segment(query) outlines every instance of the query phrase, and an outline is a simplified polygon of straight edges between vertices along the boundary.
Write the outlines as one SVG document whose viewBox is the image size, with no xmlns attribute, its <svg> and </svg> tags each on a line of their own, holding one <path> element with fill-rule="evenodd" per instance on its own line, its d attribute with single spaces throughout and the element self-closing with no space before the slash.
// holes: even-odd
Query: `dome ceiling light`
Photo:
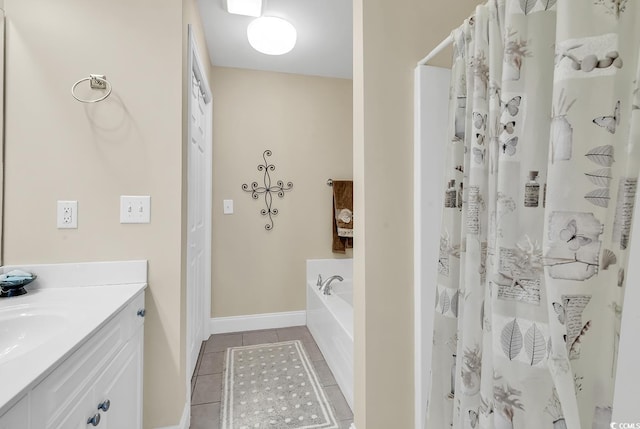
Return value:
<svg viewBox="0 0 640 429">
<path fill-rule="evenodd" d="M 289 22 L 281 18 L 275 17 L 259 17 L 252 21 L 247 28 L 247 35 L 249 43 L 255 50 L 268 55 L 282 55 L 288 53 L 294 48 L 297 38 L 297 32 L 294 26 Z"/>
</svg>

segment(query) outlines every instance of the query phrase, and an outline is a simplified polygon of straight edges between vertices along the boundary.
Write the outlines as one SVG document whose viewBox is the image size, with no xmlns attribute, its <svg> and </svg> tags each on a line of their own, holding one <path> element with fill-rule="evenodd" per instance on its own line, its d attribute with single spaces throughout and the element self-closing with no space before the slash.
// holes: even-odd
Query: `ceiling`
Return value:
<svg viewBox="0 0 640 429">
<path fill-rule="evenodd" d="M 265 55 L 254 50 L 248 43 L 246 32 L 248 24 L 255 18 L 226 13 L 226 0 L 197 0 L 202 18 L 209 52 L 213 65 L 220 66 L 350 79 L 352 78 L 352 0 L 263 0 L 263 16 L 276 16 L 287 20 L 295 26 L 298 34 L 296 47 L 289 53 L 279 56 Z"/>
</svg>

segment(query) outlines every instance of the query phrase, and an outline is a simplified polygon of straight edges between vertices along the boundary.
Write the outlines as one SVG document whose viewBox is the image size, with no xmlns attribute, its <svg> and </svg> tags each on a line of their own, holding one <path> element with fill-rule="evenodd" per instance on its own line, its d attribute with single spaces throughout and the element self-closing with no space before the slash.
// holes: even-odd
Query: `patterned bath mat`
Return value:
<svg viewBox="0 0 640 429">
<path fill-rule="evenodd" d="M 222 429 L 337 429 L 339 426 L 328 400 L 301 342 L 296 340 L 277 343 L 227 348 L 224 377 L 221 424 Z"/>
</svg>

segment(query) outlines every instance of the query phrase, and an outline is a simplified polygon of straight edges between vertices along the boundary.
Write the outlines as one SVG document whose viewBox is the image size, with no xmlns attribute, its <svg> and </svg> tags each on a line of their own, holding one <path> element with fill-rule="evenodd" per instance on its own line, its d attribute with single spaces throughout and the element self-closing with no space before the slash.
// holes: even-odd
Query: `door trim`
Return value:
<svg viewBox="0 0 640 429">
<path fill-rule="evenodd" d="M 441 161 L 444 157 L 444 145 L 439 143 L 446 141 L 448 109 L 437 109 L 441 104 L 447 101 L 450 76 L 450 69 L 421 65 L 414 70 L 414 237 L 414 301 L 414 425 L 415 429 L 425 429 L 428 397 L 431 381 L 430 376 L 434 321 L 435 296 L 434 289 L 437 278 L 437 260 L 439 253 L 439 242 L 441 221 L 442 217 L 444 172 Z"/>
</svg>

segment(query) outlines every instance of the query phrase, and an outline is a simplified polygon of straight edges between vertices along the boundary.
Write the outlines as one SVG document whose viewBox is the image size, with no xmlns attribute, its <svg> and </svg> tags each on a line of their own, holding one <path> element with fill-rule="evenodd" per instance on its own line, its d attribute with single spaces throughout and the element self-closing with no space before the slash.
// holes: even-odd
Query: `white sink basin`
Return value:
<svg viewBox="0 0 640 429">
<path fill-rule="evenodd" d="M 55 338 L 58 334 L 63 333 L 70 323 L 70 318 L 63 308 L 26 305 L 19 305 L 6 308 L 0 310 L 0 363 L 8 361 L 20 356 Z"/>
</svg>

